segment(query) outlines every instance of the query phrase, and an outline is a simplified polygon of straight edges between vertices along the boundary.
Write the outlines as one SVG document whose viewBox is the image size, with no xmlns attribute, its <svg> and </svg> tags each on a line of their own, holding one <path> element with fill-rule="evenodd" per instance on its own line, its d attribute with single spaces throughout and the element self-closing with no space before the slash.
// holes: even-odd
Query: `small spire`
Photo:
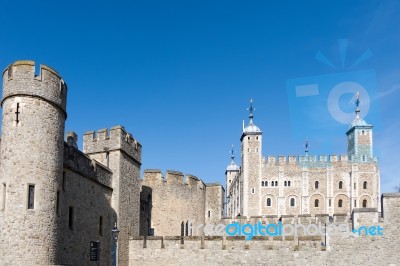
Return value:
<svg viewBox="0 0 400 266">
<path fill-rule="evenodd" d="M 305 152 L 306 156 L 308 156 L 309 148 L 309 144 L 307 139 L 304 146 L 305 148 Z"/>
<path fill-rule="evenodd" d="M 356 97 L 356 99 L 354 103 L 355 103 L 356 107 L 355 114 L 356 112 L 356 118 L 359 118 L 360 109 L 359 107 L 361 102 L 360 101 L 360 94 L 357 90 Z"/>
<path fill-rule="evenodd" d="M 235 159 L 234 152 L 234 147 L 232 143 L 232 147 L 230 152 L 231 154 L 231 162 L 228 166 L 226 170 L 229 171 L 239 171 L 240 168 L 235 164 L 234 157 Z"/>
<path fill-rule="evenodd" d="M 254 112 L 255 108 L 253 108 L 253 103 L 252 105 L 253 101 L 251 97 L 250 102 L 250 106 L 247 110 L 251 111 L 250 112 L 249 117 L 252 122 L 253 116 L 253 110 Z"/>
</svg>

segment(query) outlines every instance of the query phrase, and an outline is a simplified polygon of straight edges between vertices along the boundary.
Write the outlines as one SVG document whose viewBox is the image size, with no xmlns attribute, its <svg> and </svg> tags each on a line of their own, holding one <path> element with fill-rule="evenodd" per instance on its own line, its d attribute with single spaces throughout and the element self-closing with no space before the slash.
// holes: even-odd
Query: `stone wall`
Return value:
<svg viewBox="0 0 400 266">
<path fill-rule="evenodd" d="M 205 223 L 210 224 L 215 224 L 220 221 L 223 216 L 224 216 L 224 204 L 225 192 L 223 187 L 218 183 L 208 183 L 210 184 L 206 184 L 206 189 L 205 212 Z"/>
<path fill-rule="evenodd" d="M 58 244 L 59 254 L 60 254 L 59 263 L 65 265 L 85 265 L 89 264 L 89 251 L 90 241 L 100 241 L 100 259 L 102 264 L 107 265 L 111 264 L 112 244 L 111 230 L 113 227 L 116 215 L 111 206 L 111 199 L 112 195 L 111 180 L 112 173 L 110 169 L 92 160 L 75 148 L 65 144 L 63 180 L 58 191 L 60 199 L 59 209 L 57 215 L 60 222 L 60 226 L 57 233 L 62 241 Z"/>
<path fill-rule="evenodd" d="M 191 235 L 195 234 L 194 230 L 191 232 L 190 228 L 194 228 L 199 224 L 204 224 L 205 212 L 206 187 L 202 181 L 195 176 L 189 175 L 185 177 L 183 173 L 175 171 L 167 171 L 165 180 L 160 170 L 145 170 L 142 185 L 144 187 L 152 188 L 151 219 L 151 228 L 153 228 L 155 236 L 174 236 L 183 234 Z"/>
<path fill-rule="evenodd" d="M 179 238 L 132 238 L 130 242 L 130 265 L 159 265 L 163 264 L 174 265 L 252 265 L 372 265 L 395 265 L 399 263 L 400 243 L 400 236 L 397 229 L 400 222 L 400 193 L 383 195 L 384 216 L 378 224 L 384 228 L 384 236 L 362 236 L 356 237 L 354 234 L 327 238 L 328 246 L 321 245 L 321 242 L 325 243 L 324 237 L 318 236 L 313 236 L 283 239 L 279 237 L 256 238 L 247 242 L 243 237 L 185 238 L 182 242 Z"/>
</svg>

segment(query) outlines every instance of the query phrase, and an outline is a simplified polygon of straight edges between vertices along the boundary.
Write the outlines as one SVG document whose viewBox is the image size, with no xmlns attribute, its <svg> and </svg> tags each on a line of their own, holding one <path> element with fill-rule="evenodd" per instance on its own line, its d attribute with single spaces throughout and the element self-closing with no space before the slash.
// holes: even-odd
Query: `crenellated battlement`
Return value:
<svg viewBox="0 0 400 266">
<path fill-rule="evenodd" d="M 154 250 L 161 252 L 173 251 L 178 249 L 191 251 L 196 250 L 202 250 L 207 251 L 216 250 L 223 251 L 236 250 L 236 252 L 252 250 L 258 251 L 262 250 L 266 253 L 289 248 L 292 251 L 301 249 L 303 251 L 318 251 L 322 250 L 321 244 L 322 236 L 305 236 L 293 237 L 289 236 L 284 239 L 281 237 L 263 237 L 257 236 L 253 238 L 253 241 L 246 241 L 244 236 L 225 237 L 219 236 L 199 236 L 173 237 L 150 237 L 136 236 L 130 238 L 130 244 L 132 249 L 143 252 L 143 249 Z"/>
<path fill-rule="evenodd" d="M 289 215 L 274 215 L 252 216 L 246 216 L 228 217 L 224 217 L 221 219 L 221 223 L 226 225 L 237 222 L 240 223 L 246 223 L 255 224 L 259 222 L 262 224 L 277 224 L 280 222 L 283 224 L 324 224 L 329 222 L 338 224 L 343 223 L 349 223 L 351 217 L 346 214 L 341 213 L 337 213 L 330 216 L 327 214 L 311 214 Z"/>
<path fill-rule="evenodd" d="M 112 172 L 111 170 L 99 162 L 95 160 L 91 159 L 80 151 L 77 147 L 75 147 L 69 143 L 64 142 L 64 167 L 70 170 L 80 174 L 82 176 L 95 181 L 103 185 L 111 188 Z"/>
<path fill-rule="evenodd" d="M 204 190 L 205 186 L 203 181 L 197 177 L 193 175 L 189 174 L 185 174 L 179 171 L 171 170 L 167 170 L 165 175 L 163 175 L 162 171 L 158 169 L 144 169 L 143 182 L 147 184 L 155 184 L 163 182 L 171 184 L 184 187 L 185 186 L 194 187 L 198 187 Z"/>
<path fill-rule="evenodd" d="M 124 151 L 127 155 L 133 158 L 137 163 L 141 164 L 142 145 L 127 132 L 124 127 L 120 126 L 116 126 L 109 129 L 101 129 L 96 132 L 94 131 L 89 131 L 84 134 L 83 141 L 83 153 L 88 154 L 101 153 L 110 152 L 114 150 L 120 150 Z"/>
<path fill-rule="evenodd" d="M 31 61 L 16 61 L 8 66 L 3 72 L 3 92 L 2 105 L 5 100 L 13 96 L 27 96 L 40 98 L 56 106 L 66 114 L 66 108 L 67 86 L 65 82 L 59 74 L 53 69 L 45 65 L 36 66 L 39 71 L 35 71 L 35 62 Z"/>
<path fill-rule="evenodd" d="M 269 165 L 283 165 L 290 164 L 295 165 L 293 164 L 302 165 L 307 164 L 319 166 L 328 166 L 336 162 L 356 162 L 361 161 L 355 158 L 350 157 L 347 155 L 302 155 L 298 156 L 292 155 L 287 156 L 268 156 L 263 158 L 264 164 Z M 376 162 L 377 158 L 375 157 L 371 160 L 366 162 L 372 162 L 370 161 Z"/>
<path fill-rule="evenodd" d="M 191 186 L 189 187 L 202 186 L 204 185 L 202 181 L 203 180 L 201 180 L 195 176 L 193 175 L 187 174 L 185 180 L 185 184 Z"/>
<path fill-rule="evenodd" d="M 398 225 L 400 221 L 400 193 L 382 194 L 383 212 L 383 217 L 379 216 L 377 209 L 363 208 L 354 210 L 351 222 L 348 215 L 338 214 L 330 218 L 327 214 L 305 215 L 280 215 L 281 221 L 274 214 L 261 217 L 251 217 L 223 218 L 221 222 L 222 226 L 215 224 L 208 224 L 206 232 L 204 226 L 200 226 L 200 231 L 209 233 L 183 237 L 177 236 L 140 237 L 134 236 L 130 238 L 130 261 L 132 265 L 140 265 L 144 264 L 155 265 L 178 262 L 181 264 L 208 265 L 242 264 L 257 265 L 266 261 L 271 264 L 288 265 L 333 265 L 346 264 L 364 265 L 366 261 L 370 264 L 388 265 L 398 263 L 398 247 L 400 242 L 398 235 Z M 259 229 L 258 222 L 265 226 L 282 222 L 284 226 L 297 228 L 295 232 L 283 228 L 278 235 L 260 235 L 263 229 Z M 225 225 L 237 223 L 242 225 L 246 224 L 248 227 L 237 230 L 233 236 L 227 236 Z M 265 229 L 271 234 L 277 231 Z M 198 227 L 193 227 L 196 233 Z M 230 232 L 236 227 L 230 227 Z M 251 240 L 245 237 L 252 236 Z M 258 227 L 254 227 L 256 223 Z"/>
<path fill-rule="evenodd" d="M 170 184 L 179 184 L 177 185 L 183 184 L 181 185 L 185 184 L 184 179 L 184 174 L 182 172 L 178 171 L 171 170 L 167 170 L 166 175 L 166 181 Z"/>
</svg>

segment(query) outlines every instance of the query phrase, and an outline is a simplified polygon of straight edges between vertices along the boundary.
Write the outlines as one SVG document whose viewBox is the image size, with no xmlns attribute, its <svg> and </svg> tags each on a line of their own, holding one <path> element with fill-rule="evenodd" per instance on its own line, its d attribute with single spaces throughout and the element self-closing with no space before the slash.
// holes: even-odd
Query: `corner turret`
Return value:
<svg viewBox="0 0 400 266">
<path fill-rule="evenodd" d="M 261 168 L 257 166 L 262 165 L 262 131 L 253 122 L 253 111 L 255 110 L 253 107 L 253 101 L 251 98 L 249 107 L 250 115 L 249 114 L 250 121 L 248 126 L 243 128 L 243 132 L 241 137 L 242 147 L 242 159 L 243 193 L 243 210 L 242 215 L 246 216 L 257 215 L 259 212 L 260 205 L 261 191 L 259 184 L 261 183 Z"/>
<path fill-rule="evenodd" d="M 353 122 L 350 124 L 349 129 L 346 133 L 348 141 L 347 147 L 347 151 L 349 159 L 353 161 L 369 162 L 374 160 L 373 155 L 373 126 L 365 122 L 363 118 L 361 118 L 360 113 L 361 111 L 359 106 L 361 104 L 359 91 L 358 93 L 357 91 L 355 104 L 356 108 L 355 112 L 356 116 Z"/>
</svg>

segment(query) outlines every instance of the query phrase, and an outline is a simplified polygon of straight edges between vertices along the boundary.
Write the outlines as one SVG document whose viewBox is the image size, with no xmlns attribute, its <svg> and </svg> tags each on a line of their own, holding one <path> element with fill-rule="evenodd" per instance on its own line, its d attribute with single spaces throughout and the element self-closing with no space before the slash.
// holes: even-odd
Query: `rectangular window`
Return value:
<svg viewBox="0 0 400 266">
<path fill-rule="evenodd" d="M 208 211 L 208 217 L 210 217 L 210 211 Z"/>
<path fill-rule="evenodd" d="M 354 201 L 354 207 L 356 208 L 357 207 L 357 203 L 355 199 Z"/>
<path fill-rule="evenodd" d="M 29 185 L 28 188 L 28 209 L 34 209 L 34 203 L 35 189 L 35 185 Z"/>
<path fill-rule="evenodd" d="M 56 213 L 59 217 L 60 215 L 60 191 L 57 191 L 56 198 Z"/>
<path fill-rule="evenodd" d="M 252 194 L 255 194 L 255 190 L 256 189 L 252 188 Z"/>
<path fill-rule="evenodd" d="M 356 189 L 356 183 L 354 183 L 354 189 Z"/>
<path fill-rule="evenodd" d="M 70 230 L 74 230 L 74 209 L 73 207 L 69 207 L 69 221 L 68 219 L 69 228 Z"/>
<path fill-rule="evenodd" d="M 6 183 L 3 183 L 2 186 L 2 201 L 1 210 L 5 210 L 6 202 Z"/>
<path fill-rule="evenodd" d="M 100 216 L 99 223 L 99 235 L 102 236 L 103 234 L 103 218 L 104 217 Z"/>
<path fill-rule="evenodd" d="M 329 199 L 329 207 L 331 207 L 331 199 Z"/>
</svg>

